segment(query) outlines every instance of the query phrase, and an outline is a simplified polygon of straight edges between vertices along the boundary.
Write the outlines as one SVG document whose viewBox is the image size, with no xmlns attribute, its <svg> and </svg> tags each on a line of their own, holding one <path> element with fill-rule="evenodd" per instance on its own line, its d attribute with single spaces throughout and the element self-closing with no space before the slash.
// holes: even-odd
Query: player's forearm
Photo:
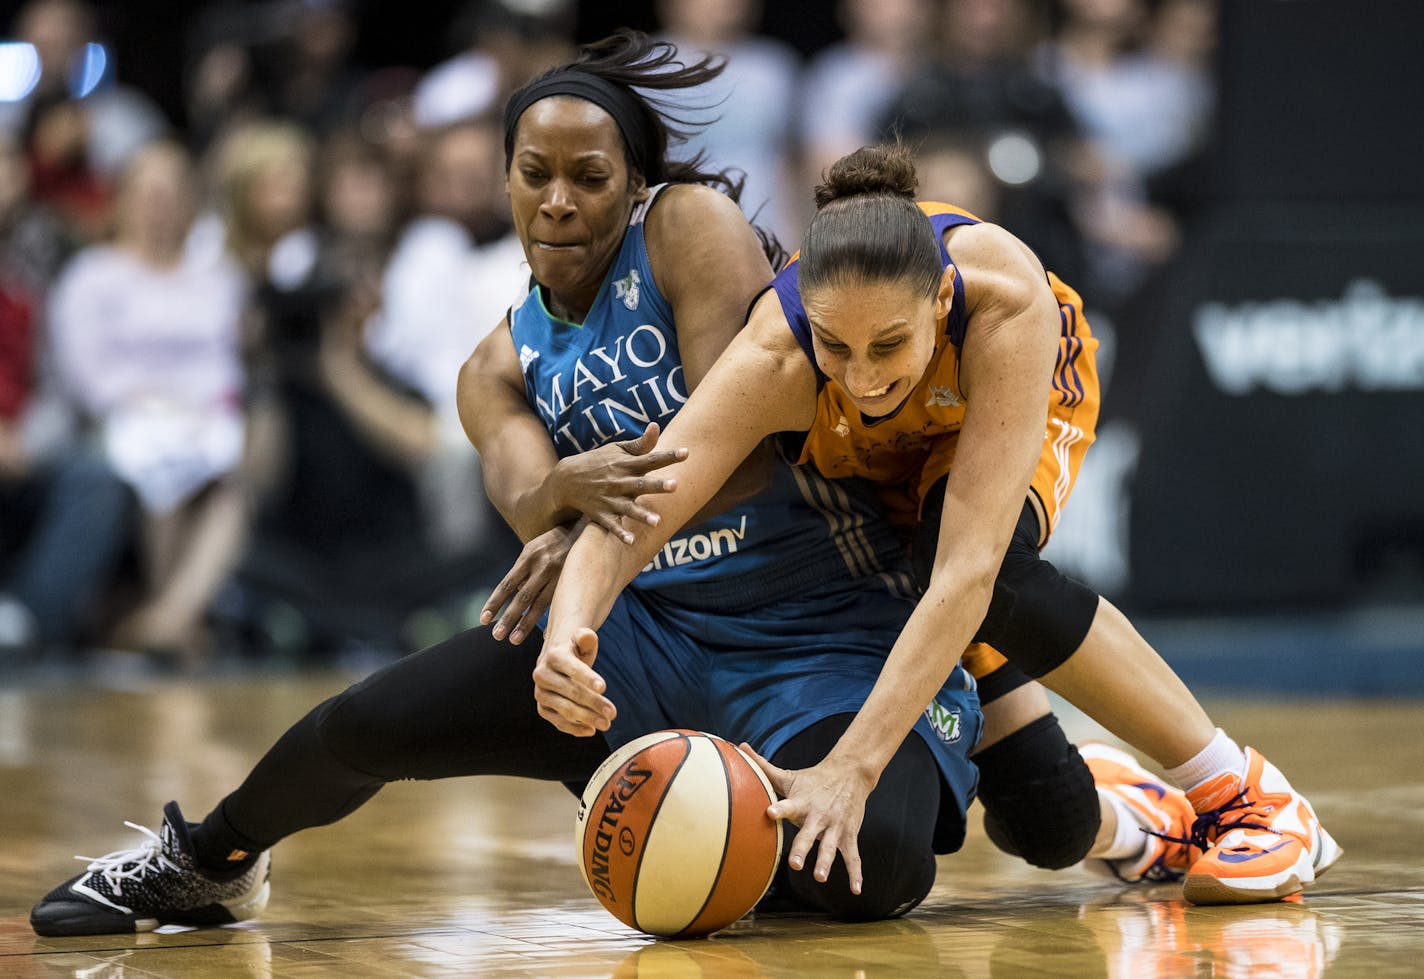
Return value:
<svg viewBox="0 0 1424 979">
<path fill-rule="evenodd" d="M 546 636 L 558 639 L 569 638 L 577 628 L 597 629 L 603 623 L 619 593 L 651 558 L 657 547 L 652 540 L 641 537 L 633 544 L 624 543 L 597 525 L 589 525 L 579 537 L 565 562 L 550 609 Z"/>
<path fill-rule="evenodd" d="M 868 698 L 831 753 L 861 767 L 874 782 L 953 670 L 983 619 L 994 579 L 990 576 L 977 580 L 961 580 L 952 587 L 942 582 L 923 596 L 892 649 Z"/>
<path fill-rule="evenodd" d="M 520 467 L 520 473 L 505 483 L 500 492 L 501 499 L 497 500 L 487 484 L 487 490 L 496 507 L 522 541 L 526 542 L 555 527 L 577 519 L 580 514 L 561 502 L 554 465 L 526 464 Z M 488 465 L 486 471 L 500 471 L 498 464 Z"/>
</svg>

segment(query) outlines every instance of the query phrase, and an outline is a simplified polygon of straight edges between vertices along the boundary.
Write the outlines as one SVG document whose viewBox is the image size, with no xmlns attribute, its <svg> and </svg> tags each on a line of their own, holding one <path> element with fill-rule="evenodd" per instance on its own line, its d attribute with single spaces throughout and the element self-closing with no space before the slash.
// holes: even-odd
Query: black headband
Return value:
<svg viewBox="0 0 1424 979">
<path fill-rule="evenodd" d="M 606 111 L 614 120 L 627 148 L 633 167 L 649 180 L 656 176 L 648 173 L 647 165 L 650 157 L 656 154 L 655 136 L 649 124 L 645 107 L 631 90 L 576 68 L 565 68 L 536 80 L 514 94 L 506 105 L 504 118 L 505 128 L 506 171 L 511 164 L 516 128 L 521 115 L 535 102 L 553 96 L 571 96 L 591 102 Z"/>
</svg>

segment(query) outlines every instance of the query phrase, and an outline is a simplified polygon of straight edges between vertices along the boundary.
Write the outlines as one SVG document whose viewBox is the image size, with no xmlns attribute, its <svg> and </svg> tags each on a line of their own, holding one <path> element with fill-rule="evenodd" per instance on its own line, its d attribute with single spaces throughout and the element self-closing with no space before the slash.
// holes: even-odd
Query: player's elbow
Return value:
<svg viewBox="0 0 1424 979">
<path fill-rule="evenodd" d="M 999 565 L 991 559 L 979 560 L 964 560 L 942 559 L 936 561 L 928 586 L 921 601 L 934 603 L 950 608 L 973 612 L 978 622 L 988 610 L 994 591 L 994 587 Z"/>
</svg>

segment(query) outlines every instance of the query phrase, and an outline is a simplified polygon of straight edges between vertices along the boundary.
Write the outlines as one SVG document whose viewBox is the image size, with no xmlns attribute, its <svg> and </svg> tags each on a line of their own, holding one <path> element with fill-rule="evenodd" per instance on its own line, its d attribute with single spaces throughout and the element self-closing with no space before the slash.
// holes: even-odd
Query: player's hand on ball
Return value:
<svg viewBox="0 0 1424 979">
<path fill-rule="evenodd" d="M 551 604 L 560 573 L 574 542 L 587 523 L 586 517 L 571 525 L 557 527 L 527 542 L 513 566 L 495 588 L 484 605 L 480 617 L 481 624 L 494 623 L 491 632 L 495 639 L 504 639 L 507 634 L 510 642 L 516 645 L 522 642 Z"/>
<path fill-rule="evenodd" d="M 674 492 L 676 480 L 653 477 L 648 474 L 687 457 L 687 449 L 656 449 L 661 429 L 653 422 L 635 439 L 608 443 L 596 449 L 560 459 L 551 475 L 555 500 L 560 506 L 580 512 L 627 544 L 635 539 L 624 523 L 624 518 L 656 527 L 660 517 L 636 501 L 639 496 Z"/>
<path fill-rule="evenodd" d="M 607 683 L 591 668 L 597 653 L 598 635 L 591 629 L 581 628 L 574 631 L 571 638 L 557 639 L 548 635 L 533 673 L 538 714 L 563 732 L 582 737 L 591 736 L 600 731 L 607 731 L 616 713 L 615 707 L 603 694 Z"/>
<path fill-rule="evenodd" d="M 760 756 L 745 742 L 740 747 L 758 763 L 781 799 L 766 810 L 773 819 L 786 819 L 800 827 L 787 854 L 788 865 L 794 870 L 802 870 L 812 849 L 819 841 L 813 875 L 821 883 L 828 879 L 837 851 L 844 858 L 852 893 L 861 894 L 863 875 L 857 841 L 867 799 L 875 784 L 860 767 L 839 763 L 832 755 L 811 768 L 796 770 L 781 769 Z"/>
</svg>

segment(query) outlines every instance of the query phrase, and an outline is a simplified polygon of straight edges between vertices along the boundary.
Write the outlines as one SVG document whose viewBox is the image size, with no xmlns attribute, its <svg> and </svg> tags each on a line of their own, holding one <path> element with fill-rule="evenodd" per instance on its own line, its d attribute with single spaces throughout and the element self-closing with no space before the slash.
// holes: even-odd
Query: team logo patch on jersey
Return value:
<svg viewBox="0 0 1424 979">
<path fill-rule="evenodd" d="M 639 286 L 641 281 L 638 271 L 634 269 L 630 269 L 626 277 L 615 282 L 616 297 L 621 300 L 628 310 L 634 311 L 638 308 L 640 296 Z"/>
<path fill-rule="evenodd" d="M 962 732 L 960 709 L 956 708 L 946 708 L 936 701 L 932 701 L 925 711 L 925 715 L 931 727 L 940 740 L 948 744 L 956 743 L 960 739 Z"/>
<path fill-rule="evenodd" d="M 540 356 L 539 352 L 532 349 L 527 345 L 522 345 L 519 355 L 521 370 L 527 370 L 530 364 Z"/>
<path fill-rule="evenodd" d="M 941 387 L 931 385 L 929 395 L 926 406 L 959 407 L 962 403 L 949 386 Z"/>
</svg>

